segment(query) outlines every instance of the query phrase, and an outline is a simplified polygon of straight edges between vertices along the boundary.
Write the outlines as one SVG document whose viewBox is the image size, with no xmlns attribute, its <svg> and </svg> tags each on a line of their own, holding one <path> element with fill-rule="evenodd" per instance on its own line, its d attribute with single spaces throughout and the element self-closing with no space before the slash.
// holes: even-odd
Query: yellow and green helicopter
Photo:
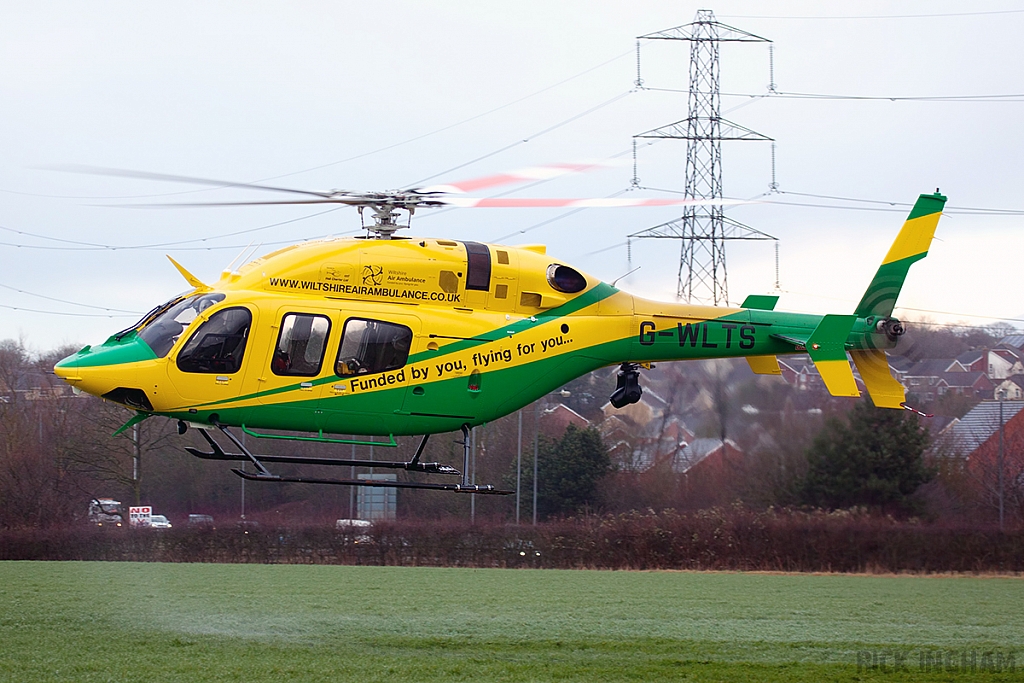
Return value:
<svg viewBox="0 0 1024 683">
<path fill-rule="evenodd" d="M 885 350 L 894 348 L 906 328 L 891 314 L 911 264 L 926 256 L 946 198 L 938 193 L 920 196 L 853 314 L 823 315 L 775 312 L 778 296 L 751 295 L 737 308 L 650 301 L 624 292 L 547 254 L 544 245 L 506 246 L 445 239 L 396 236 L 398 212 L 436 206 L 605 206 L 701 204 L 702 200 L 647 200 L 471 199 L 459 193 L 584 168 L 565 164 L 449 185 L 383 193 L 321 192 L 151 174 L 142 177 L 300 193 L 304 199 L 248 203 L 346 204 L 373 211 L 367 237 L 327 239 L 296 244 L 257 258 L 208 286 L 171 259 L 193 289 L 150 311 L 136 324 L 57 363 L 54 372 L 75 388 L 138 411 L 124 428 L 156 414 L 178 420 L 180 434 L 195 426 L 213 450 L 185 449 L 198 457 L 250 463 L 232 471 L 249 480 L 438 489 L 475 493 L 511 493 L 473 484 L 455 467 L 420 460 L 428 435 L 461 430 L 468 463 L 470 428 L 514 412 L 577 377 L 603 367 L 620 367 L 611 403 L 618 408 L 640 400 L 639 368 L 656 361 L 744 357 L 756 374 L 780 374 L 778 355 L 807 353 L 813 361 L 831 395 L 859 396 L 848 353 L 876 407 L 906 409 L 903 387 L 891 376 Z M 230 428 L 258 437 L 394 446 L 396 435 L 424 436 L 410 461 L 371 461 L 253 454 Z M 265 463 L 390 468 L 463 477 L 457 484 L 275 476 Z M 226 452 L 210 434 L 219 430 L 239 452 Z M 386 437 L 387 441 L 334 438 L 328 435 Z M 308 432 L 304 438 L 272 432 Z"/>
</svg>

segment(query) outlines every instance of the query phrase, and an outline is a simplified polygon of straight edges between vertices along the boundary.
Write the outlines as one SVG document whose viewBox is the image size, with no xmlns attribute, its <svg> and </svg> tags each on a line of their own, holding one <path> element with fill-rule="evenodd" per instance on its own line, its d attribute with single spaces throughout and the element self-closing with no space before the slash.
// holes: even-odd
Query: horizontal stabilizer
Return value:
<svg viewBox="0 0 1024 683">
<path fill-rule="evenodd" d="M 741 305 L 742 308 L 773 311 L 780 297 L 776 295 L 748 295 Z"/>
<path fill-rule="evenodd" d="M 846 341 L 857 319 L 856 315 L 825 315 L 808 339 L 806 348 L 826 387 L 833 396 L 858 397 L 860 393 L 846 354 Z"/>
<path fill-rule="evenodd" d="M 886 354 L 883 350 L 873 349 L 871 350 L 852 350 L 850 353 L 871 398 L 876 407 L 901 409 L 905 400 L 905 393 L 904 388 L 891 374 Z"/>
<path fill-rule="evenodd" d="M 807 339 L 802 336 L 789 335 L 785 334 L 776 334 L 770 334 L 771 338 L 780 340 L 793 345 L 798 351 L 804 351 L 807 344 Z"/>
<path fill-rule="evenodd" d="M 776 356 L 765 355 L 767 356 L 747 356 L 746 359 L 751 369 L 755 374 L 766 375 L 781 375 L 782 373 Z"/>
</svg>

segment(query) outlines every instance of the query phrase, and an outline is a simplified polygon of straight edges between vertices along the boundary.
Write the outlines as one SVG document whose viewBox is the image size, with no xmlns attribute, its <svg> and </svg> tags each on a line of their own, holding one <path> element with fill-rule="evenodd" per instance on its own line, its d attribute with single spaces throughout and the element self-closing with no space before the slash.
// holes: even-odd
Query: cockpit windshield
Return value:
<svg viewBox="0 0 1024 683">
<path fill-rule="evenodd" d="M 149 320 L 144 320 L 140 325 L 139 337 L 149 345 L 157 357 L 165 357 L 186 327 L 201 313 L 225 298 L 225 294 L 214 293 L 210 294 L 197 294 L 176 302 L 172 301 L 170 307 L 166 305 L 156 309 L 155 315 L 149 316 Z"/>
</svg>

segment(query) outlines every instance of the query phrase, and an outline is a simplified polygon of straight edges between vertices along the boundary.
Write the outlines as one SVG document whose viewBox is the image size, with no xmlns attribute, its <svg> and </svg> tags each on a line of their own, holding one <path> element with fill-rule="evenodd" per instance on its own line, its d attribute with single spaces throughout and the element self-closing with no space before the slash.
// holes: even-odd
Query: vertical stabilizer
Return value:
<svg viewBox="0 0 1024 683">
<path fill-rule="evenodd" d="M 887 317 L 892 314 L 897 299 L 911 265 L 927 255 L 946 197 L 937 192 L 931 195 L 920 195 L 911 212 L 855 311 L 857 316 L 863 318 L 870 316 Z"/>
</svg>

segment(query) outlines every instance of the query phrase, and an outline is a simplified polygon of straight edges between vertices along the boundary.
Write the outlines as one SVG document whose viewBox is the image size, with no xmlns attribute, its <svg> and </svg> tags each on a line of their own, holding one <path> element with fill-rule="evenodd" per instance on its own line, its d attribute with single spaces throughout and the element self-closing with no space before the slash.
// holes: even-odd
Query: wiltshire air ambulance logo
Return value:
<svg viewBox="0 0 1024 683">
<path fill-rule="evenodd" d="M 366 265 L 363 267 L 362 280 L 363 284 L 366 285 L 378 286 L 382 284 L 383 278 L 383 274 L 382 267 L 373 265 Z"/>
</svg>

